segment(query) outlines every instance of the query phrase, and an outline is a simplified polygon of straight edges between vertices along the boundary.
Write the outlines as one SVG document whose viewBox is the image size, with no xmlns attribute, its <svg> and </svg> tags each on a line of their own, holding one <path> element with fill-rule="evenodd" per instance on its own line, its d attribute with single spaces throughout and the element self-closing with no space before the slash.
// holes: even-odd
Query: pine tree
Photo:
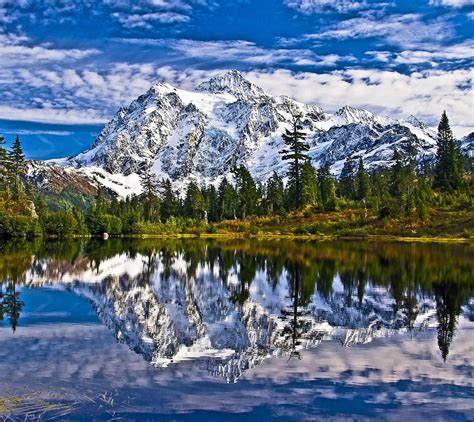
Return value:
<svg viewBox="0 0 474 422">
<path fill-rule="evenodd" d="M 207 191 L 207 211 L 208 221 L 213 222 L 214 222 L 218 221 L 219 217 L 219 205 L 218 194 L 216 189 L 214 185 L 211 185 Z"/>
<path fill-rule="evenodd" d="M 144 170 L 140 176 L 142 190 L 145 201 L 144 206 L 144 217 L 146 221 L 151 222 L 155 222 L 159 220 L 160 214 L 159 210 L 160 206 L 158 196 L 159 184 L 156 175 L 152 173 L 149 167 Z"/>
<path fill-rule="evenodd" d="M 295 209 L 303 207 L 303 188 L 301 174 L 303 163 L 310 159 L 305 153 L 309 150 L 309 146 L 304 142 L 306 135 L 302 130 L 303 128 L 301 121 L 302 115 L 288 106 L 288 110 L 292 117 L 291 130 L 287 129 L 283 135 L 283 139 L 287 148 L 281 151 L 282 157 L 283 160 L 290 161 L 290 167 L 288 171 L 288 175 L 289 179 L 288 183 L 289 201 L 289 206 Z"/>
<path fill-rule="evenodd" d="M 352 159 L 349 155 L 345 161 L 340 175 L 339 182 L 339 194 L 347 199 L 355 199 L 355 182 L 354 169 Z"/>
<path fill-rule="evenodd" d="M 256 185 L 249 171 L 245 166 L 241 165 L 235 172 L 237 199 L 237 213 L 238 217 L 245 219 L 247 216 L 255 214 L 258 198 Z"/>
<path fill-rule="evenodd" d="M 394 198 L 398 200 L 400 205 L 402 205 L 404 198 L 403 199 L 404 189 L 404 168 L 401 155 L 397 149 L 394 150 L 393 160 L 395 163 L 390 170 L 390 193 Z"/>
<path fill-rule="evenodd" d="M 330 172 L 329 164 L 326 164 L 318 170 L 317 175 L 318 179 L 319 195 L 321 199 L 322 204 L 325 210 L 331 211 L 336 209 L 336 203 L 335 186 L 334 179 Z"/>
<path fill-rule="evenodd" d="M 437 145 L 436 162 L 435 166 L 433 186 L 440 189 L 442 191 L 449 192 L 458 189 L 461 184 L 461 174 L 460 161 L 461 153 L 451 130 L 446 112 L 444 110 L 438 128 Z"/>
<path fill-rule="evenodd" d="M 234 188 L 228 181 L 225 176 L 218 188 L 218 199 L 219 219 L 232 219 L 236 218 L 237 196 Z"/>
<path fill-rule="evenodd" d="M 193 181 L 191 181 L 188 186 L 187 189 L 184 204 L 184 212 L 185 216 L 190 218 L 201 219 L 205 217 L 205 213 L 206 209 L 204 197 L 198 185 Z"/>
<path fill-rule="evenodd" d="M 161 183 L 160 196 L 160 215 L 162 221 L 167 221 L 170 217 L 178 215 L 178 208 L 179 208 L 177 199 L 172 187 L 171 181 L 168 179 L 163 179 Z"/>
<path fill-rule="evenodd" d="M 364 166 L 363 160 L 361 157 L 359 160 L 358 169 L 356 175 L 355 183 L 356 193 L 356 198 L 360 201 L 366 201 L 369 195 L 370 191 L 370 185 L 369 178 Z"/>
<path fill-rule="evenodd" d="M 302 164 L 301 171 L 301 181 L 302 186 L 301 201 L 302 206 L 311 205 L 315 205 L 317 201 L 318 187 L 317 177 L 316 172 L 313 166 L 309 160 L 307 160 Z"/>
<path fill-rule="evenodd" d="M 13 183 L 13 190 L 14 198 L 17 199 L 22 195 L 23 189 L 21 178 L 23 176 L 26 174 L 26 163 L 19 136 L 17 136 L 8 155 L 8 164 Z"/>
<path fill-rule="evenodd" d="M 267 182 L 266 191 L 266 211 L 271 214 L 279 214 L 283 213 L 284 209 L 284 187 L 283 182 L 276 172 L 273 172 L 273 174 Z"/>
</svg>

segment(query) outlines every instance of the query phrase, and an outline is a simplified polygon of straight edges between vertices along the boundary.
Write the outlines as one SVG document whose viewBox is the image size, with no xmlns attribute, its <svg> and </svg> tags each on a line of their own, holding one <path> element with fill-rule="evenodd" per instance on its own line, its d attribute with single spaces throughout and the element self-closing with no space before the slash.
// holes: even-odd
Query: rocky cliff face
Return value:
<svg viewBox="0 0 474 422">
<path fill-rule="evenodd" d="M 110 122 L 103 129 L 90 149 L 75 157 L 53 161 L 54 165 L 75 169 L 87 179 L 100 183 L 123 196 L 140 191 L 138 174 L 146 167 L 150 167 L 160 177 L 171 179 L 178 186 L 193 180 L 203 183 L 216 183 L 236 165 L 245 164 L 257 180 L 264 181 L 275 171 L 284 175 L 287 165 L 281 159 L 279 152 L 283 146 L 281 136 L 291 119 L 289 109 L 298 110 L 303 116 L 303 123 L 310 149 L 309 154 L 315 166 L 329 162 L 335 175 L 339 172 L 346 157 L 362 157 L 369 168 L 391 165 L 394 149 L 404 152 L 409 144 L 414 147 L 419 161 L 432 159 L 436 149 L 436 133 L 414 117 L 400 120 L 375 115 L 368 111 L 345 106 L 333 114 L 326 113 L 317 106 L 303 104 L 286 97 L 270 96 L 257 86 L 248 81 L 237 71 L 231 71 L 201 84 L 193 92 L 178 89 L 168 84 L 156 84 L 127 107 L 121 108 Z M 467 137 L 463 145 L 469 149 L 470 141 Z"/>
</svg>

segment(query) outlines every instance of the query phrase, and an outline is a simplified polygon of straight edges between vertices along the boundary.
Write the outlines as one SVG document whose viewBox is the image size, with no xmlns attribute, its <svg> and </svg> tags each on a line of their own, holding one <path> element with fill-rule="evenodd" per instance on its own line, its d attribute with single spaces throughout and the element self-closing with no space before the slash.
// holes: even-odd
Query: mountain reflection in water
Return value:
<svg viewBox="0 0 474 422">
<path fill-rule="evenodd" d="M 302 350 L 316 347 L 323 341 L 337 341 L 344 347 L 410 331 L 414 335 L 423 330 L 436 329 L 439 349 L 443 359 L 447 360 L 459 316 L 474 320 L 474 274 L 472 246 L 423 244 L 342 242 L 315 243 L 286 241 L 132 240 L 110 239 L 106 241 L 14 242 L 3 244 L 0 253 L 1 304 L 0 317 L 15 330 L 22 324 L 22 289 L 49 285 L 71 291 L 88 300 L 107 327 L 113 331 L 118 342 L 123 342 L 157 368 L 189 361 L 206 368 L 209 373 L 232 382 L 270 356 L 280 356 L 286 359 L 302 359 Z"/>
</svg>

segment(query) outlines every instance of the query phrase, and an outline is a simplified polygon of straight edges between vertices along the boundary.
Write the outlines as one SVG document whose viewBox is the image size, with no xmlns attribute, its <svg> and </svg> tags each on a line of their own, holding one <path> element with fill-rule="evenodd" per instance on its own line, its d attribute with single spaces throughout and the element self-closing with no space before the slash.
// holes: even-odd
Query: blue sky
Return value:
<svg viewBox="0 0 474 422">
<path fill-rule="evenodd" d="M 21 135 L 28 158 L 48 158 L 75 154 L 89 145 L 104 123 L 122 106 L 126 105 L 156 82 L 168 82 L 189 90 L 210 76 L 235 67 L 271 94 L 285 94 L 305 102 L 317 104 L 330 113 L 347 104 L 395 117 L 406 117 L 413 114 L 431 125 L 436 125 L 442 110 L 446 109 L 457 136 L 462 136 L 474 130 L 472 85 L 474 74 L 474 0 L 429 0 L 376 2 L 369 0 L 226 0 L 0 0 L 0 130 L 10 142 L 16 133 Z"/>
</svg>

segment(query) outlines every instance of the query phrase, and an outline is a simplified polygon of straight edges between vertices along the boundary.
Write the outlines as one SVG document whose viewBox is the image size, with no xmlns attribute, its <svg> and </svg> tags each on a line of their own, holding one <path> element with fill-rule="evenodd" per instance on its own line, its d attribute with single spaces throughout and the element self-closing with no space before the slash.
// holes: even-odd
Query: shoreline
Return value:
<svg viewBox="0 0 474 422">
<path fill-rule="evenodd" d="M 236 233 L 179 233 L 145 234 L 111 235 L 104 239 L 101 235 L 76 235 L 63 237 L 53 236 L 44 236 L 43 240 L 85 239 L 101 239 L 105 240 L 112 239 L 200 239 L 234 240 L 236 239 L 247 240 L 284 240 L 307 241 L 354 241 L 377 242 L 438 243 L 462 243 L 467 244 L 474 243 L 474 239 L 461 237 L 451 237 L 435 236 L 431 237 L 425 236 L 416 237 L 410 236 L 382 235 L 343 235 L 322 235 L 274 234 L 255 234 L 242 232 Z"/>
</svg>

